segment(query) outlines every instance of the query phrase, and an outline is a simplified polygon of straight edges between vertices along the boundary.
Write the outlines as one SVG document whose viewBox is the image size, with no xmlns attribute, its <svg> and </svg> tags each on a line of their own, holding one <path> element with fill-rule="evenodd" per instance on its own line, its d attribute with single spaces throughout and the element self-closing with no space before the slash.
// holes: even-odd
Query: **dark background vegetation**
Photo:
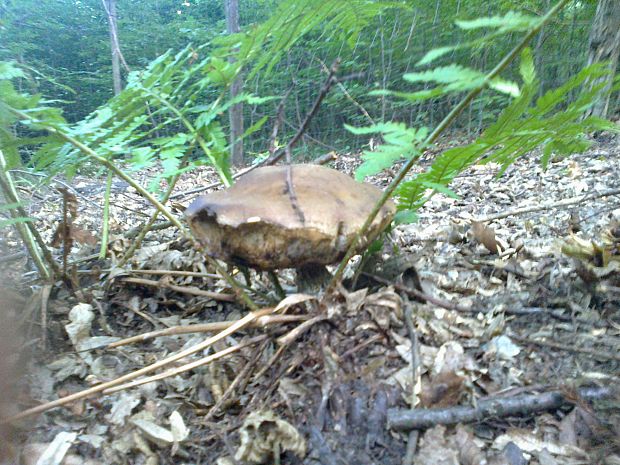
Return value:
<svg viewBox="0 0 620 465">
<path fill-rule="evenodd" d="M 324 76 L 322 62 L 328 67 L 338 55 L 342 60 L 340 75 L 363 73 L 361 78 L 345 83 L 350 97 L 359 103 L 375 121 L 401 121 L 411 126 L 425 125 L 432 128 L 457 103 L 458 95 L 446 96 L 413 105 L 402 99 L 367 95 L 371 89 L 411 90 L 411 85 L 401 79 L 404 73 L 413 71 L 416 63 L 428 50 L 447 44 L 457 44 L 478 35 L 479 31 L 470 33 L 455 27 L 454 20 L 506 14 L 512 10 L 534 15 L 543 14 L 550 6 L 549 0 L 511 1 L 454 0 L 408 1 L 410 10 L 393 9 L 378 17 L 351 43 L 328 31 L 314 30 L 298 42 L 269 73 L 259 73 L 245 84 L 245 90 L 261 96 L 282 96 L 291 88 L 279 137 L 283 140 L 295 131 L 314 100 Z M 113 96 L 107 19 L 100 0 L 1 0 L 0 5 L 0 60 L 15 60 L 31 68 L 40 93 L 57 98 L 69 122 L 80 120 Z M 168 49 L 178 50 L 189 43 L 201 44 L 226 33 L 224 2 L 220 0 L 119 0 L 118 5 L 118 26 L 122 52 L 131 70 L 139 70 Z M 595 0 L 571 3 L 532 43 L 542 93 L 559 85 L 582 68 L 586 62 L 589 33 L 596 8 Z M 323 152 L 332 148 L 355 150 L 368 141 L 346 131 L 342 124 L 369 125 L 368 117 L 343 92 L 336 90 L 328 95 L 299 148 L 305 152 Z M 455 128 L 473 136 L 490 123 L 508 101 L 508 96 L 483 92 L 458 120 Z M 494 46 L 453 52 L 447 61 L 487 71 L 511 49 L 519 35 L 508 34 L 495 39 Z M 241 0 L 239 6 L 241 28 L 257 24 L 269 17 L 279 2 L 275 0 Z M 246 105 L 244 109 L 245 128 L 265 115 L 274 116 L 278 100 L 255 107 Z M 246 157 L 265 149 L 269 128 L 265 128 L 246 140 Z M 611 115 L 618 110 L 617 95 L 611 105 Z M 504 77 L 516 79 L 516 65 Z"/>
</svg>

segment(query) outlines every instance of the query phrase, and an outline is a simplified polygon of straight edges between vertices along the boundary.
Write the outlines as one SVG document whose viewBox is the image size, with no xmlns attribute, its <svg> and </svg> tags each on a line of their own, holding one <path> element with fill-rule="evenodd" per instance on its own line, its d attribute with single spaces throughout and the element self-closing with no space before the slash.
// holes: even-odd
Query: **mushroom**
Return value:
<svg viewBox="0 0 620 465">
<path fill-rule="evenodd" d="M 242 265 L 265 271 L 286 268 L 296 268 L 299 287 L 305 289 L 320 281 L 327 271 L 325 265 L 336 263 L 342 258 L 381 195 L 381 190 L 373 185 L 357 182 L 347 175 L 333 169 L 317 165 L 290 165 L 290 174 L 287 166 L 272 166 L 258 168 L 245 175 L 230 188 L 199 197 L 185 211 L 186 218 L 195 236 L 205 247 L 207 254 L 231 264 Z M 381 231 L 391 222 L 396 209 L 393 201 L 388 201 L 381 209 L 364 238 L 358 244 L 358 251 L 363 250 L 371 238 Z M 293 192 L 289 192 L 287 180 L 289 173 L 292 180 Z"/>
</svg>

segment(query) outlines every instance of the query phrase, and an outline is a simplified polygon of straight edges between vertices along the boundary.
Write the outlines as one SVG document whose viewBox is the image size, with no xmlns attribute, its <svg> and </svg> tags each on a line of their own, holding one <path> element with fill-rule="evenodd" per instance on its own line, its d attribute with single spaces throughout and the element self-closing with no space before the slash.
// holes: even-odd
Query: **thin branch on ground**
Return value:
<svg viewBox="0 0 620 465">
<path fill-rule="evenodd" d="M 152 331 L 120 340 L 109 344 L 105 349 L 111 349 L 131 344 L 145 342 L 160 337 L 187 334 L 215 332 L 224 330 L 228 328 L 236 322 L 236 320 L 232 321 L 214 322 L 210 323 L 174 326 L 164 329 Z M 253 328 L 263 328 L 269 326 L 279 325 L 297 322 L 302 322 L 307 320 L 311 317 L 307 315 L 266 315 L 247 326 Z"/>
<path fill-rule="evenodd" d="M 133 274 L 145 274 L 165 276 L 172 276 L 193 277 L 204 278 L 221 279 L 220 275 L 212 273 L 208 273 L 196 272 L 181 270 L 166 270 L 144 269 L 129 269 L 126 273 Z M 104 273 L 114 271 L 111 269 L 100 270 L 101 273 Z M 86 274 L 91 271 L 86 270 Z"/>
<path fill-rule="evenodd" d="M 588 355 L 600 360 L 609 360 L 620 361 L 620 355 L 603 352 L 601 349 L 595 349 L 583 348 L 572 345 L 563 344 L 553 341 L 547 341 L 532 339 L 511 334 L 509 337 L 518 342 L 525 344 L 531 344 L 574 353 L 580 353 Z"/>
<path fill-rule="evenodd" d="M 14 422 L 52 409 L 70 403 L 101 393 L 106 390 L 133 380 L 171 364 L 188 356 L 201 351 L 237 332 L 245 328 L 261 317 L 273 313 L 277 310 L 273 308 L 265 308 L 248 314 L 227 329 L 195 345 L 170 356 L 166 358 L 110 381 L 105 382 L 84 390 L 34 407 L 21 412 L 13 416 L 0 421 L 0 424 Z"/>
<path fill-rule="evenodd" d="M 299 337 L 303 334 L 315 324 L 328 319 L 328 316 L 321 314 L 303 322 L 284 335 L 278 338 L 277 342 L 279 346 L 277 351 L 273 355 L 257 375 L 256 378 L 259 378 L 272 367 L 274 363 L 278 360 L 289 346 Z"/>
<path fill-rule="evenodd" d="M 192 295 L 210 298 L 219 301 L 234 302 L 237 298 L 232 294 L 228 294 L 210 291 L 206 291 L 194 286 L 180 286 L 169 283 L 165 279 L 157 281 L 140 278 L 123 277 L 118 280 L 128 283 L 161 288 L 168 289 L 177 292 Z"/>
<path fill-rule="evenodd" d="M 413 409 L 418 403 L 417 389 L 420 385 L 421 381 L 420 362 L 420 358 L 417 333 L 414 326 L 412 312 L 413 314 L 413 307 L 407 298 L 407 303 L 405 307 L 405 321 L 411 344 L 412 387 L 410 403 Z M 403 459 L 403 465 L 413 465 L 417 444 L 419 434 L 417 430 L 411 430 L 408 436 L 406 453 Z"/>
<path fill-rule="evenodd" d="M 445 309 L 465 313 L 480 313 L 484 314 L 490 312 L 487 309 L 478 307 L 466 307 L 431 295 L 401 284 L 395 283 L 379 276 L 364 272 L 362 274 L 378 282 L 387 286 L 392 286 L 397 290 L 405 293 L 410 296 Z M 508 315 L 521 316 L 529 316 L 534 315 L 549 316 L 558 320 L 568 322 L 575 322 L 586 325 L 598 327 L 605 326 L 603 322 L 599 322 L 583 318 L 567 315 L 564 310 L 539 307 L 525 307 L 521 308 L 505 308 L 501 311 Z"/>
<path fill-rule="evenodd" d="M 149 227 L 149 232 L 159 231 L 175 226 L 169 221 L 162 221 L 162 222 L 154 224 Z M 133 228 L 128 231 L 123 236 L 129 239 L 132 239 L 138 236 L 145 227 L 145 223 L 141 225 Z"/>
<path fill-rule="evenodd" d="M 515 416 L 527 416 L 538 412 L 557 409 L 565 405 L 575 404 L 559 391 L 553 391 L 540 394 L 532 394 L 478 401 L 476 407 L 466 406 L 460 406 L 444 408 L 406 410 L 400 409 L 392 409 L 388 411 L 388 427 L 395 430 L 416 430 L 429 428 L 438 425 L 450 425 L 471 422 L 479 422 L 494 418 L 505 418 Z M 591 387 L 579 389 L 578 393 L 579 399 L 589 401 L 606 399 L 618 394 L 610 387 Z"/>
<path fill-rule="evenodd" d="M 266 339 L 267 335 L 260 335 L 247 341 L 227 348 L 192 362 L 168 370 L 159 374 L 139 379 L 104 390 L 103 393 L 105 395 L 157 381 L 172 377 L 208 364 L 231 354 L 239 351 L 244 348 L 251 346 Z"/>
<path fill-rule="evenodd" d="M 247 385 L 247 380 L 251 375 L 252 371 L 257 367 L 257 363 L 269 342 L 269 341 L 265 335 L 263 343 L 256 351 L 252 359 L 248 361 L 230 385 L 201 421 L 206 422 L 210 421 L 215 414 L 220 410 L 223 404 L 227 401 L 238 386 L 242 384 Z"/>
<path fill-rule="evenodd" d="M 586 202 L 603 197 L 614 196 L 620 195 L 620 188 L 612 189 L 597 193 L 579 196 L 552 202 L 526 207 L 519 208 L 512 210 L 491 215 L 477 219 L 478 222 L 487 222 L 523 214 L 574 205 Z"/>
</svg>

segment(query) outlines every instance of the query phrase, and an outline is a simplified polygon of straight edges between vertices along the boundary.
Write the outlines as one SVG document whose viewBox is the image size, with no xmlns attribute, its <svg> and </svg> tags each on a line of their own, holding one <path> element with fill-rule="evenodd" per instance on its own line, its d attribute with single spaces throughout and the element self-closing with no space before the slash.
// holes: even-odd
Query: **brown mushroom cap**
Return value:
<svg viewBox="0 0 620 465">
<path fill-rule="evenodd" d="M 309 264 L 331 264 L 340 260 L 383 192 L 373 185 L 361 183 L 338 171 L 318 165 L 292 165 L 291 170 L 292 182 L 301 215 L 294 207 L 287 189 L 287 166 L 273 166 L 258 168 L 244 176 L 231 188 L 199 197 L 187 208 L 185 215 L 194 234 L 205 246 L 210 255 L 230 263 L 241 264 L 264 270 L 283 268 L 296 268 Z M 394 216 L 396 206 L 389 200 L 382 208 L 367 234 L 371 236 L 385 228 Z M 364 239 L 357 250 L 366 245 Z"/>
</svg>

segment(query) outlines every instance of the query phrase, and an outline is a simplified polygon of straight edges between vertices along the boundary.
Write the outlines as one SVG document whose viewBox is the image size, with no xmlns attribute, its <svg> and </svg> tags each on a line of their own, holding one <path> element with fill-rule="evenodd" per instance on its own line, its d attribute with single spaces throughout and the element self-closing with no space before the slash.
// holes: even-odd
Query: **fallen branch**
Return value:
<svg viewBox="0 0 620 465">
<path fill-rule="evenodd" d="M 390 281 L 377 275 L 364 272 L 362 274 L 380 283 L 391 287 L 406 294 L 410 297 L 416 298 L 444 309 L 465 313 L 480 313 L 484 314 L 490 311 L 486 309 L 477 307 L 468 307 L 456 304 L 446 300 L 438 298 L 418 290 L 396 283 Z M 524 307 L 515 309 L 507 308 L 502 310 L 506 315 L 523 316 L 528 316 L 535 315 L 548 316 L 562 321 L 579 323 L 597 327 L 604 326 L 602 322 L 593 321 L 585 318 L 575 317 L 566 314 L 565 310 L 559 309 L 552 309 L 540 307 Z"/>
<path fill-rule="evenodd" d="M 563 406 L 574 404 L 574 400 L 569 399 L 562 393 L 558 391 L 539 394 L 522 395 L 504 398 L 498 398 L 479 401 L 476 407 L 460 406 L 444 408 L 407 410 L 399 409 L 389 409 L 388 414 L 388 427 L 395 430 L 409 430 L 429 428 L 438 425 L 447 425 L 470 422 L 479 422 L 491 418 L 504 418 L 514 416 L 524 416 L 543 411 L 558 409 Z M 617 391 L 609 387 L 592 387 L 579 389 L 577 393 L 580 400 L 590 401 L 603 399 L 618 395 Z"/>
<path fill-rule="evenodd" d="M 482 218 L 477 219 L 478 222 L 487 222 L 512 216 L 545 210 L 573 205 L 608 196 L 620 195 L 620 188 L 616 189 L 612 189 L 594 194 L 579 196 L 553 202 L 526 207 L 519 208 L 512 210 L 495 214 Z"/>
<path fill-rule="evenodd" d="M 612 354 L 603 352 L 599 349 L 595 349 L 581 348 L 574 345 L 567 345 L 552 341 L 537 340 L 513 335 L 508 336 L 514 340 L 526 344 L 532 344 L 544 347 L 547 347 L 574 353 L 581 353 L 586 354 L 600 360 L 609 360 L 620 361 L 620 355 Z"/>
<path fill-rule="evenodd" d="M 103 393 L 105 395 L 139 386 L 167 378 L 172 377 L 210 363 L 233 353 L 267 339 L 267 335 L 260 335 L 245 342 L 227 348 L 205 357 L 178 367 L 172 368 L 162 373 L 148 377 L 139 379 L 123 384 L 104 390 Z"/>
<path fill-rule="evenodd" d="M 144 342 L 158 337 L 198 333 L 215 332 L 225 330 L 237 321 L 223 321 L 221 322 L 176 326 L 170 327 L 165 329 L 152 331 L 120 340 L 110 344 L 105 348 L 110 349 L 135 343 Z M 252 322 L 248 327 L 257 328 L 303 321 L 309 320 L 310 316 L 306 315 L 266 315 Z"/>
<path fill-rule="evenodd" d="M 154 287 L 169 289 L 176 292 L 209 298 L 220 301 L 234 302 L 236 299 L 236 295 L 203 290 L 193 286 L 179 286 L 168 283 L 163 280 L 158 281 L 140 278 L 124 277 L 126 278 L 120 278 L 121 281 L 129 283 Z"/>
<path fill-rule="evenodd" d="M 89 397 L 130 381 L 157 370 L 188 356 L 203 350 L 248 326 L 254 321 L 263 316 L 271 314 L 278 310 L 277 306 L 276 308 L 266 308 L 250 313 L 225 330 L 195 345 L 170 356 L 164 359 L 110 381 L 104 382 L 100 384 L 76 393 L 37 406 L 26 410 L 6 419 L 0 420 L 0 424 L 9 423 L 38 414 L 69 403 Z"/>
</svg>

